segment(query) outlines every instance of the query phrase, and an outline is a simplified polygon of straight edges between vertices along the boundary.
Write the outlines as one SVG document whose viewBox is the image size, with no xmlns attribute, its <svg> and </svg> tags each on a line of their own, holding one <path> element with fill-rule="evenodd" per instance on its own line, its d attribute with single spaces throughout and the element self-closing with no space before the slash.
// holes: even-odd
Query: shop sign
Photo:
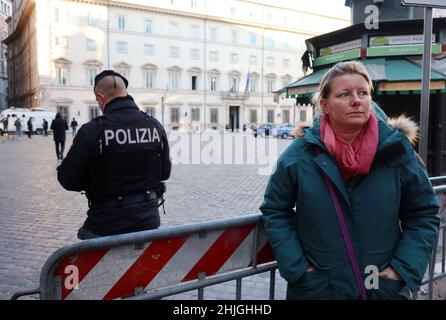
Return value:
<svg viewBox="0 0 446 320">
<path fill-rule="evenodd" d="M 422 85 L 421 81 L 410 81 L 408 82 L 383 82 L 379 84 L 379 90 L 384 92 L 385 91 L 411 91 L 420 90 L 422 89 Z M 430 84 L 430 89 L 433 90 L 441 90 L 445 88 L 445 81 L 443 80 L 438 80 L 436 81 L 431 81 Z"/>
</svg>

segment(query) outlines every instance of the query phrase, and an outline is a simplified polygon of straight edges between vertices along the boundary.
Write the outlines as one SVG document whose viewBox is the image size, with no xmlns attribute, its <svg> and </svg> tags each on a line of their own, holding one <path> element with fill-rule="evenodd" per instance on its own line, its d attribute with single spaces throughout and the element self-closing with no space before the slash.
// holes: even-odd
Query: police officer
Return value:
<svg viewBox="0 0 446 320">
<path fill-rule="evenodd" d="M 89 204 L 88 217 L 78 232 L 78 239 L 87 239 L 102 236 L 159 228 L 160 224 L 158 206 L 165 188 L 163 182 L 169 178 L 171 169 L 167 136 L 161 124 L 154 118 L 140 111 L 133 99 L 127 92 L 128 80 L 120 74 L 111 70 L 106 70 L 95 76 L 94 93 L 103 115 L 87 123 L 80 128 L 66 157 L 58 168 L 58 180 L 65 189 L 72 191 L 85 191 Z"/>
</svg>

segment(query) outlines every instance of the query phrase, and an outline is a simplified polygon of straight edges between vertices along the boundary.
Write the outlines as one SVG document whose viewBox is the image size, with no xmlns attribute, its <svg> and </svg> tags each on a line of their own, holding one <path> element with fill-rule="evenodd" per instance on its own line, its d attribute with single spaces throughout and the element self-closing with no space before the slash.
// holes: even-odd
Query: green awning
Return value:
<svg viewBox="0 0 446 320">
<path fill-rule="evenodd" d="M 310 86 L 319 85 L 320 81 L 323 76 L 330 68 L 325 68 L 314 71 L 313 73 L 312 73 L 292 83 L 287 86 L 288 90 L 290 88 L 297 87 Z"/>
<path fill-rule="evenodd" d="M 408 58 L 398 57 L 400 58 L 388 58 L 374 58 L 361 60 L 364 64 L 373 81 L 377 82 L 376 83 L 375 89 L 378 94 L 395 94 L 399 92 L 402 94 L 419 93 L 422 76 L 422 68 L 418 61 Z M 313 93 L 317 91 L 320 82 L 325 73 L 331 68 L 329 67 L 317 70 L 310 74 L 292 83 L 286 87 L 281 89 L 281 93 L 286 92 L 287 97 L 293 96 L 298 101 L 309 103 Z M 442 71 L 446 69 L 446 58 L 433 62 L 432 66 L 431 79 L 432 83 L 431 88 L 432 91 L 441 90 L 445 90 L 444 83 L 446 76 Z"/>
<path fill-rule="evenodd" d="M 431 62 L 432 70 L 444 75 L 446 75 L 446 57 L 439 58 L 435 57 L 434 57 Z M 416 64 L 421 67 L 423 63 L 422 58 L 414 56 L 408 58 L 409 60 L 410 61 Z"/>
<path fill-rule="evenodd" d="M 324 68 L 315 71 L 312 73 L 292 83 L 285 88 L 288 97 L 292 95 L 296 96 L 296 101 L 303 103 L 308 103 L 311 99 L 312 94 L 318 91 L 319 84 L 321 79 L 324 75 L 330 68 Z"/>
<path fill-rule="evenodd" d="M 364 64 L 370 76 L 373 81 L 381 81 L 386 79 L 386 59 L 384 58 L 375 58 L 373 59 L 369 59 L 361 61 L 364 63 Z"/>
<path fill-rule="evenodd" d="M 385 59 L 386 61 L 385 69 L 386 75 L 386 81 L 390 82 L 399 81 L 422 81 L 422 68 L 418 65 L 408 60 L 403 58 L 404 59 Z M 445 75 L 443 75 L 433 70 L 432 69 L 431 76 L 431 80 L 442 80 L 446 79 Z"/>
</svg>

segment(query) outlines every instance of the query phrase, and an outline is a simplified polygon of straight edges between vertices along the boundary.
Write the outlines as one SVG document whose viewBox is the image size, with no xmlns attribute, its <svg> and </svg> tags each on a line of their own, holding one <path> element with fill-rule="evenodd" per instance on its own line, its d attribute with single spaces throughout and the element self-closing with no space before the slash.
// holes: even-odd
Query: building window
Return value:
<svg viewBox="0 0 446 320">
<path fill-rule="evenodd" d="M 257 91 L 257 84 L 258 80 L 256 79 L 250 79 L 250 92 L 252 93 L 256 93 Z"/>
<path fill-rule="evenodd" d="M 250 112 L 250 123 L 257 123 L 257 110 L 253 109 L 251 109 Z"/>
<path fill-rule="evenodd" d="M 194 121 L 200 121 L 200 109 L 198 108 L 191 108 L 191 120 Z"/>
<path fill-rule="evenodd" d="M 210 110 L 210 122 L 213 123 L 217 124 L 218 122 L 218 109 L 212 108 Z"/>
<path fill-rule="evenodd" d="M 154 55 L 154 45 L 148 44 L 144 44 L 144 55 L 146 55 L 150 56 Z"/>
<path fill-rule="evenodd" d="M 217 77 L 213 76 L 210 79 L 210 90 L 212 91 L 216 91 L 217 87 Z"/>
<path fill-rule="evenodd" d="M 275 61 L 274 57 L 267 57 L 267 66 L 269 66 L 273 67 L 275 63 Z"/>
<path fill-rule="evenodd" d="M 69 118 L 69 107 L 67 106 L 58 106 L 56 107 L 58 114 L 59 112 L 64 120 L 68 120 Z"/>
<path fill-rule="evenodd" d="M 286 59 L 288 58 L 284 59 L 283 60 L 283 67 L 285 68 L 289 68 L 290 66 L 290 59 Z"/>
<path fill-rule="evenodd" d="M 271 12 L 268 12 L 267 17 L 268 21 L 271 21 L 273 17 Z"/>
<path fill-rule="evenodd" d="M 236 13 L 236 8 L 235 7 L 231 7 L 230 9 L 231 13 L 231 15 L 235 15 Z"/>
<path fill-rule="evenodd" d="M 216 28 L 212 28 L 210 29 L 211 39 L 213 41 L 217 41 L 217 30 Z"/>
<path fill-rule="evenodd" d="M 92 51 L 96 51 L 97 47 L 96 41 L 91 39 L 87 39 L 87 50 Z"/>
<path fill-rule="evenodd" d="M 283 110 L 282 115 L 283 113 L 282 122 L 283 123 L 289 123 L 290 121 L 290 111 L 288 110 Z"/>
<path fill-rule="evenodd" d="M 191 0 L 191 8 L 196 8 L 197 6 L 197 1 L 195 0 Z"/>
<path fill-rule="evenodd" d="M 230 89 L 231 93 L 236 93 L 238 90 L 238 81 L 236 77 L 233 77 L 231 80 L 231 87 Z"/>
<path fill-rule="evenodd" d="M 170 22 L 170 26 L 169 31 L 170 31 L 170 35 L 174 35 L 175 36 L 179 35 L 179 26 L 177 22 Z"/>
<path fill-rule="evenodd" d="M 210 51 L 210 60 L 213 61 L 218 61 L 218 52 L 216 51 Z"/>
<path fill-rule="evenodd" d="M 177 72 L 171 72 L 169 75 L 169 82 L 171 90 L 179 90 L 180 84 L 180 74 Z"/>
<path fill-rule="evenodd" d="M 155 88 L 155 73 L 153 72 L 148 72 L 144 73 L 144 80 L 145 88 L 151 89 Z"/>
<path fill-rule="evenodd" d="M 179 58 L 179 48 L 177 47 L 170 47 L 170 57 L 175 58 Z"/>
<path fill-rule="evenodd" d="M 267 110 L 267 123 L 274 123 L 274 110 Z"/>
<path fill-rule="evenodd" d="M 191 35 L 192 39 L 197 40 L 199 35 L 199 29 L 198 25 L 191 25 Z"/>
<path fill-rule="evenodd" d="M 290 47 L 288 43 L 286 42 L 284 42 L 283 45 L 283 49 L 288 50 L 289 50 Z"/>
<path fill-rule="evenodd" d="M 274 47 L 274 40 L 271 38 L 267 38 L 266 41 L 266 47 L 270 49 L 273 49 Z"/>
<path fill-rule="evenodd" d="M 199 49 L 191 49 L 191 59 L 198 60 L 199 58 Z"/>
<path fill-rule="evenodd" d="M 97 74 L 97 69 L 88 69 L 87 72 L 87 82 L 89 86 L 93 86 L 94 85 L 94 81 Z"/>
<path fill-rule="evenodd" d="M 89 109 L 89 119 L 92 120 L 100 116 L 100 111 L 99 107 L 95 106 L 90 106 Z"/>
<path fill-rule="evenodd" d="M 257 65 L 257 56 L 255 55 L 250 55 L 249 60 L 250 65 Z"/>
<path fill-rule="evenodd" d="M 236 45 L 238 41 L 237 42 L 238 38 L 237 40 L 238 36 L 237 31 L 231 31 L 231 43 L 234 45 Z"/>
<path fill-rule="evenodd" d="M 154 107 L 146 107 L 145 109 L 146 113 L 153 117 L 155 117 L 156 113 L 156 111 Z"/>
<path fill-rule="evenodd" d="M 117 42 L 117 53 L 122 53 L 124 54 L 128 52 L 128 46 L 127 42 L 119 42 L 121 41 Z"/>
<path fill-rule="evenodd" d="M 256 46 L 257 44 L 257 35 L 254 33 L 250 33 L 250 43 L 252 46 Z"/>
<path fill-rule="evenodd" d="M 170 119 L 172 124 L 179 124 L 180 120 L 180 109 L 178 108 L 171 108 L 171 119 Z"/>
<path fill-rule="evenodd" d="M 192 76 L 191 79 L 191 90 L 195 91 L 196 89 L 197 91 L 198 85 L 198 76 Z"/>
<path fill-rule="evenodd" d="M 98 19 L 96 15 L 91 13 L 88 13 L 88 17 L 87 22 L 89 26 L 97 26 L 98 22 Z"/>
<path fill-rule="evenodd" d="M 67 85 L 68 75 L 68 69 L 66 68 L 61 67 L 57 67 L 56 71 L 57 73 L 56 78 L 57 76 L 57 83 L 60 85 Z"/>
<path fill-rule="evenodd" d="M 289 80 L 283 80 L 282 83 L 282 87 L 285 87 L 289 85 Z"/>
<path fill-rule="evenodd" d="M 125 16 L 118 16 L 118 29 L 123 30 L 125 30 Z"/>
<path fill-rule="evenodd" d="M 145 32 L 148 33 L 152 33 L 152 20 L 150 19 L 146 19 L 145 22 Z"/>
<path fill-rule="evenodd" d="M 306 110 L 300 110 L 300 121 L 302 122 L 306 122 L 307 120 L 307 114 Z"/>
<path fill-rule="evenodd" d="M 55 39 L 55 43 L 57 47 L 67 48 L 67 38 L 65 37 L 56 37 Z"/>
<path fill-rule="evenodd" d="M 238 61 L 238 54 L 236 53 L 231 53 L 230 56 L 230 61 L 233 63 L 237 63 Z"/>
<path fill-rule="evenodd" d="M 273 79 L 267 79 L 267 91 L 268 93 L 272 93 L 274 90 L 274 86 L 275 80 Z"/>
</svg>

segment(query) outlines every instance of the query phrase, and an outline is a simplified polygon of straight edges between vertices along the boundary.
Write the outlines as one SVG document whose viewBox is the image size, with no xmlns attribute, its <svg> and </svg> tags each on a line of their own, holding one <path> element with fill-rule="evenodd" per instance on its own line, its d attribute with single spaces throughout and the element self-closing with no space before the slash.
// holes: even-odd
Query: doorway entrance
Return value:
<svg viewBox="0 0 446 320">
<path fill-rule="evenodd" d="M 238 106 L 230 106 L 229 109 L 229 123 L 231 131 L 238 131 L 239 129 L 239 111 L 240 107 Z"/>
</svg>

